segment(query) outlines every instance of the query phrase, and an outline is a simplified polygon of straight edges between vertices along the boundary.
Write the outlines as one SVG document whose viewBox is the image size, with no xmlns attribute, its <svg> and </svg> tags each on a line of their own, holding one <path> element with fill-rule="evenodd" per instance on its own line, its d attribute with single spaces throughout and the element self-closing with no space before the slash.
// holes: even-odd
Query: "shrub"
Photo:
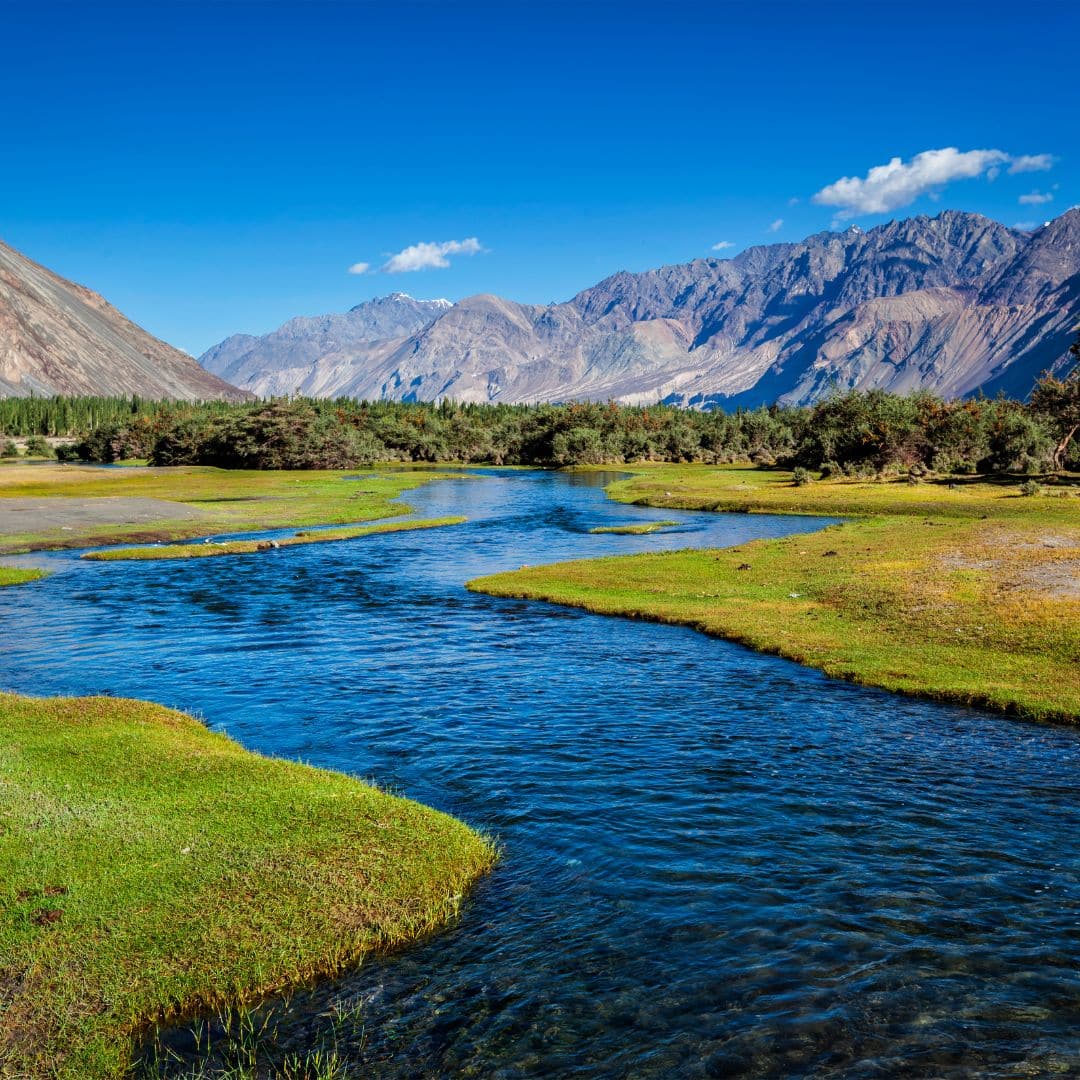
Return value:
<svg viewBox="0 0 1080 1080">
<path fill-rule="evenodd" d="M 53 457 L 54 453 L 50 445 L 43 436 L 32 436 L 27 441 L 25 449 L 26 456 L 31 457 Z"/>
<path fill-rule="evenodd" d="M 5 457 L 16 457 L 19 453 L 18 447 L 13 440 L 9 439 L 3 443 L 2 450 L 0 450 L 0 456 Z"/>
<path fill-rule="evenodd" d="M 809 471 L 802 466 L 798 466 L 793 470 L 792 477 L 792 481 L 795 486 L 805 486 L 811 483 L 812 479 Z"/>
<path fill-rule="evenodd" d="M 1040 494 L 1042 489 L 1040 484 L 1034 479 L 1028 479 L 1019 485 L 1020 493 L 1025 496 L 1034 496 Z"/>
</svg>

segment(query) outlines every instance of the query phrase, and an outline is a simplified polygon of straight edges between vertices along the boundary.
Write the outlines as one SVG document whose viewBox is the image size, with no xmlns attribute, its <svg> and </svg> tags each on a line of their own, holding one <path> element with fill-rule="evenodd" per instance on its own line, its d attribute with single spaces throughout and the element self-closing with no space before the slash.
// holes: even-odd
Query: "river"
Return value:
<svg viewBox="0 0 1080 1080">
<path fill-rule="evenodd" d="M 730 544 L 821 527 L 822 519 L 659 511 L 606 501 L 598 478 L 502 470 L 466 480 L 434 483 L 405 496 L 420 515 L 467 514 L 467 525 L 239 557 L 175 562 L 80 563 L 68 552 L 39 557 L 56 572 L 45 580 L 0 592 L 0 686 L 40 694 L 107 693 L 151 699 L 195 713 L 253 749 L 350 772 L 452 813 L 498 837 L 503 859 L 447 932 L 292 1001 L 281 1030 L 299 1046 L 325 1039 L 330 1005 L 354 1006 L 364 1023 L 334 1037 L 361 1074 L 391 1077 L 1003 1076 L 1080 1075 L 1080 733 L 908 699 L 827 679 L 815 671 L 686 630 L 467 593 L 466 579 L 518 566 L 593 555 Z M 675 517 L 681 529 L 644 536 L 589 535 L 589 527 Z"/>
</svg>

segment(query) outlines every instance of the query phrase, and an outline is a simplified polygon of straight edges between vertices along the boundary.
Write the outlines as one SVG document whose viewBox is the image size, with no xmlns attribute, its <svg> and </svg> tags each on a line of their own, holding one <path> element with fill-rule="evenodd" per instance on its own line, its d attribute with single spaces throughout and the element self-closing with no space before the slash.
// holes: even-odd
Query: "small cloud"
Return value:
<svg viewBox="0 0 1080 1080">
<path fill-rule="evenodd" d="M 799 204 L 800 200 L 798 197 L 791 197 L 788 201 L 788 206 L 793 207 Z"/>
<path fill-rule="evenodd" d="M 712 245 L 712 250 L 717 251 L 725 250 L 735 246 L 733 242 L 728 240 L 723 240 Z"/>
<path fill-rule="evenodd" d="M 412 245 L 389 257 L 387 262 L 381 267 L 382 271 L 388 273 L 412 272 L 435 268 L 447 268 L 450 264 L 448 256 L 455 255 L 472 255 L 484 251 L 477 238 L 473 237 L 458 241 L 434 242 L 423 242 Z"/>
<path fill-rule="evenodd" d="M 919 152 L 908 161 L 896 156 L 886 164 L 871 167 L 864 177 L 843 177 L 817 192 L 811 199 L 815 204 L 838 207 L 837 220 L 844 220 L 862 214 L 886 213 L 909 205 L 921 196 L 936 193 L 948 183 L 958 180 L 997 175 L 1004 164 L 1010 173 L 1037 171 L 1050 168 L 1054 160 L 1049 154 L 1015 156 L 998 149 L 981 149 L 961 152 L 955 146 Z"/>
<path fill-rule="evenodd" d="M 774 233 L 778 231 L 782 228 L 784 221 L 782 218 L 778 218 L 771 223 L 768 227 L 768 232 Z"/>
<path fill-rule="evenodd" d="M 1008 170 L 1009 174 L 1014 174 L 1038 171 L 1045 171 L 1051 168 L 1057 159 L 1051 154 L 1038 154 L 1036 155 L 1020 155 L 1012 158 L 1010 166 Z"/>
<path fill-rule="evenodd" d="M 366 262 L 357 262 L 350 266 L 347 271 L 349 274 L 362 275 L 368 273 L 370 269 L 370 264 Z"/>
<path fill-rule="evenodd" d="M 1050 193 L 1043 193 L 1036 190 L 1029 193 L 1019 196 L 1018 201 L 1020 205 L 1040 205 L 1053 201 L 1054 196 Z"/>
<path fill-rule="evenodd" d="M 1023 221 L 1014 223 L 1013 228 L 1021 231 L 1025 231 L 1029 232 L 1035 230 L 1040 223 L 1032 221 Z"/>
</svg>

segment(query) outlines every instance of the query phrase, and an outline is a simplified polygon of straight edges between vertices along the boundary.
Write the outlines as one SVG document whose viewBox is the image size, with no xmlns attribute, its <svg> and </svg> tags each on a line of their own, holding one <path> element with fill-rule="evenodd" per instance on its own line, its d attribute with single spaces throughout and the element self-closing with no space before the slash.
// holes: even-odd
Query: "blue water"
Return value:
<svg viewBox="0 0 1080 1080">
<path fill-rule="evenodd" d="M 0 595 L 0 685 L 34 693 L 110 693 L 149 698 L 196 713 L 253 748 L 355 773 L 464 818 L 500 838 L 504 858 L 448 931 L 292 1002 L 281 1035 L 299 1047 L 324 1042 L 333 1006 L 356 1007 L 364 1023 L 334 1035 L 359 1074 L 390 1077 L 1017 1076 L 1080 1075 L 1080 733 L 871 692 L 686 630 L 468 594 L 461 583 L 477 574 L 571 557 L 740 542 L 818 527 L 808 518 L 697 514 L 617 506 L 589 479 L 518 472 L 430 485 L 406 496 L 421 514 L 468 514 L 467 526 L 276 551 L 258 557 L 171 563 L 80 563 L 64 553 L 46 557 L 54 576 Z M 666 518 L 686 522 L 680 530 L 648 536 L 589 536 L 590 526 Z"/>
</svg>

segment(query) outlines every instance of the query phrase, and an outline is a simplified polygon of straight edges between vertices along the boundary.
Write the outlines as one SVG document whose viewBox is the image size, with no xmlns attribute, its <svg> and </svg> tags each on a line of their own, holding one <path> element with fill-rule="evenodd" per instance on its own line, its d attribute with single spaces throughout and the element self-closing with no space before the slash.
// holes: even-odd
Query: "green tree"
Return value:
<svg viewBox="0 0 1080 1080">
<path fill-rule="evenodd" d="M 1032 409 L 1045 417 L 1052 427 L 1056 444 L 1052 454 L 1053 470 L 1062 471 L 1069 447 L 1080 429 L 1080 332 L 1069 350 L 1073 360 L 1072 370 L 1061 379 L 1046 374 L 1037 382 L 1030 399 Z"/>
</svg>

